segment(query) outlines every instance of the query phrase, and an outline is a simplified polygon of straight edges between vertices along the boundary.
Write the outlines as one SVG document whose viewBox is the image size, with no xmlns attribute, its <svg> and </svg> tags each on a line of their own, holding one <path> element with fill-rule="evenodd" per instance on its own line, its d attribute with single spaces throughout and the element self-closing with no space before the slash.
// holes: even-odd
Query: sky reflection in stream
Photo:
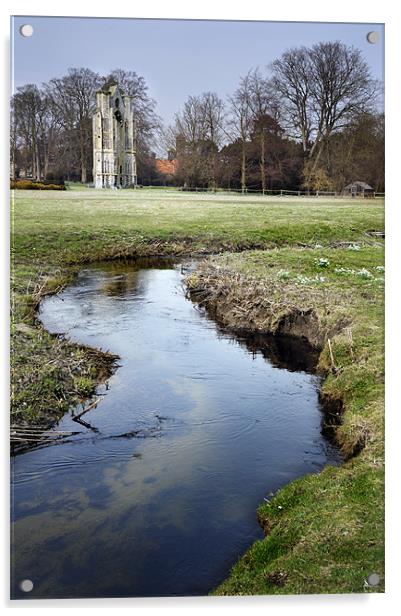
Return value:
<svg viewBox="0 0 401 616">
<path fill-rule="evenodd" d="M 155 596 L 205 594 L 226 577 L 233 563 L 262 532 L 256 520 L 256 509 L 263 497 L 297 477 L 320 469 L 327 463 L 338 463 L 338 452 L 321 436 L 321 411 L 317 397 L 318 378 L 307 371 L 308 357 L 298 343 L 251 338 L 236 338 L 221 331 L 212 320 L 205 317 L 183 294 L 181 266 L 167 263 L 128 263 L 101 264 L 84 270 L 62 294 L 44 300 L 39 317 L 51 332 L 66 333 L 72 340 L 118 353 L 120 366 L 109 382 L 109 389 L 100 386 L 101 403 L 83 417 L 88 426 L 77 424 L 66 414 L 57 429 L 79 431 L 62 444 L 34 450 L 13 458 L 13 597 L 24 598 Z M 29 596 L 18 589 L 21 579 L 31 578 L 35 586 Z"/>
</svg>

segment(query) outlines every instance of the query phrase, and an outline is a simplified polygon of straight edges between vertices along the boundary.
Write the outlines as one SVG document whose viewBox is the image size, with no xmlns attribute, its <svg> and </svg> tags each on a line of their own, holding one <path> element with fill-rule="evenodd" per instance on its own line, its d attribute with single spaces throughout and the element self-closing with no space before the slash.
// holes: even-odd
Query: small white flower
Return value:
<svg viewBox="0 0 401 616">
<path fill-rule="evenodd" d="M 379 272 L 383 272 L 385 271 L 385 267 L 383 266 L 376 266 L 375 269 Z"/>
<path fill-rule="evenodd" d="M 290 274 L 288 270 L 279 270 L 277 273 L 277 277 L 281 280 L 288 279 L 290 278 Z"/>
<path fill-rule="evenodd" d="M 302 275 L 298 275 L 296 279 L 297 282 L 301 284 L 307 284 L 311 282 L 311 279 L 307 277 Z"/>
<path fill-rule="evenodd" d="M 323 283 L 327 280 L 326 279 L 325 277 L 316 275 L 314 278 L 306 277 L 308 276 L 298 275 L 296 279 L 296 282 L 300 284 L 318 284 Z"/>
<path fill-rule="evenodd" d="M 355 271 L 349 268 L 339 267 L 341 268 L 335 268 L 335 273 L 342 275 L 354 274 L 355 272 Z"/>
<path fill-rule="evenodd" d="M 371 272 L 365 268 L 363 268 L 359 270 L 355 273 L 360 277 L 365 279 L 369 279 L 373 278 L 373 276 Z"/>
<path fill-rule="evenodd" d="M 318 258 L 320 259 L 315 259 L 315 262 L 316 266 L 323 268 L 325 268 L 329 267 L 330 263 L 330 261 L 326 258 Z"/>
<path fill-rule="evenodd" d="M 348 247 L 349 250 L 358 251 L 360 251 L 360 246 L 356 244 L 350 244 Z"/>
</svg>

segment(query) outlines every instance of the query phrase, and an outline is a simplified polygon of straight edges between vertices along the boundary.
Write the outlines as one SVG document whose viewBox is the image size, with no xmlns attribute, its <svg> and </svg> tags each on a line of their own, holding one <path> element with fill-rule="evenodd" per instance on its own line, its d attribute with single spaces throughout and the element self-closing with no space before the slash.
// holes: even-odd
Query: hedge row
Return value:
<svg viewBox="0 0 401 616">
<path fill-rule="evenodd" d="M 34 182 L 31 180 L 10 180 L 10 189 L 35 190 L 66 190 L 66 187 L 64 185 L 47 183 L 41 182 Z"/>
</svg>

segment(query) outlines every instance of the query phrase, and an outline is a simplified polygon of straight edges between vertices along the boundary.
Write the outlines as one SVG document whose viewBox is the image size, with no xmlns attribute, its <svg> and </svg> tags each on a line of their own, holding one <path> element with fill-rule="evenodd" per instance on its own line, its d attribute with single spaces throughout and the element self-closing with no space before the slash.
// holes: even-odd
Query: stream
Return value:
<svg viewBox="0 0 401 616">
<path fill-rule="evenodd" d="M 43 300 L 38 317 L 49 332 L 65 334 L 70 340 L 119 354 L 119 367 L 106 384 L 98 386 L 99 404 L 82 417 L 82 424 L 73 420 L 73 413 L 80 413 L 81 405 L 64 416 L 55 429 L 77 433 L 47 446 L 27 451 L 12 458 L 12 598 L 50 598 L 206 595 L 227 576 L 231 567 L 253 542 L 264 537 L 256 518 L 256 509 L 263 500 L 293 479 L 340 462 L 339 452 L 321 433 L 323 415 L 318 399 L 319 377 L 313 373 L 314 357 L 303 342 L 262 336 L 236 336 L 225 331 L 184 295 L 183 278 L 188 265 L 165 260 L 102 263 L 89 266 L 61 293 Z M 23 579 L 33 580 L 33 590 L 25 594 L 19 587 Z"/>
</svg>

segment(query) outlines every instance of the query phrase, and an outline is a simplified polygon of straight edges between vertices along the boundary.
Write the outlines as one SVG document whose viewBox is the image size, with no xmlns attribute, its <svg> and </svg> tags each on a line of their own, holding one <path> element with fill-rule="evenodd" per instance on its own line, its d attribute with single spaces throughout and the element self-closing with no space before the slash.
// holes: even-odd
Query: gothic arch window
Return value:
<svg viewBox="0 0 401 616">
<path fill-rule="evenodd" d="M 125 125 L 125 149 L 129 149 L 130 146 L 129 139 L 128 123 L 126 120 Z"/>
<path fill-rule="evenodd" d="M 115 109 L 114 114 L 117 120 L 121 125 L 123 120 L 122 115 L 119 106 L 120 106 L 120 102 L 118 98 L 116 98 L 115 101 Z"/>
</svg>

